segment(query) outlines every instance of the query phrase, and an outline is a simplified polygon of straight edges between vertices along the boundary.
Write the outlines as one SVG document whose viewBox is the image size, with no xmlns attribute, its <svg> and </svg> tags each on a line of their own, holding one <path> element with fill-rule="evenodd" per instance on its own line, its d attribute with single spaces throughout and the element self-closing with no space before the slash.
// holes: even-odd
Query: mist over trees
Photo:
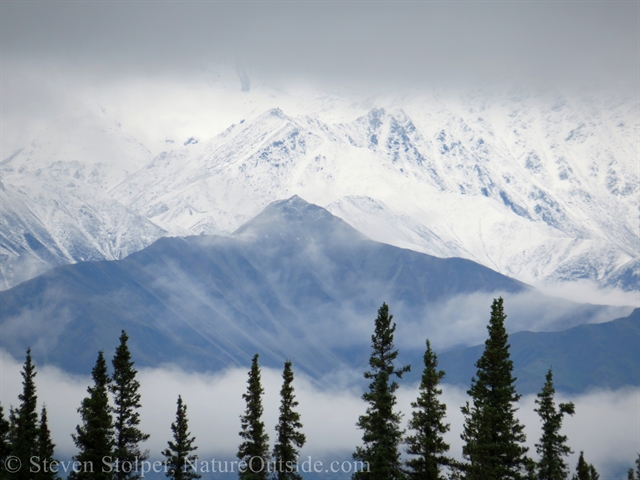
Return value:
<svg viewBox="0 0 640 480">
<path fill-rule="evenodd" d="M 417 397 L 412 403 L 406 431 L 402 427 L 403 412 L 398 411 L 396 393 L 403 376 L 411 367 L 396 365 L 399 352 L 394 345 L 395 322 L 387 304 L 383 303 L 374 322 L 369 368 L 363 375 L 370 383 L 362 398 L 368 408 L 355 424 L 362 432 L 362 445 L 357 446 L 352 456 L 357 469 L 349 473 L 353 480 L 486 480 L 600 480 L 600 475 L 581 451 L 574 469 L 569 466 L 565 458 L 572 452 L 562 431 L 563 417 L 577 413 L 573 402 L 556 404 L 551 365 L 535 402 L 543 433 L 535 446 L 537 460 L 528 456 L 523 425 L 516 417 L 520 396 L 516 390 L 505 322 L 504 300 L 499 298 L 493 301 L 484 352 L 476 363 L 477 371 L 468 390 L 469 400 L 461 409 L 464 419 L 462 463 L 450 456 L 450 447 L 444 437 L 451 427 L 446 421 L 447 407 L 440 399 L 440 384 L 447 374 L 438 368 L 438 357 L 427 338 L 422 374 Z M 103 351 L 98 352 L 87 394 L 78 408 L 80 423 L 69 430 L 77 451 L 73 458 L 75 467 L 67 477 L 71 480 L 138 480 L 146 476 L 142 466 L 150 454 L 140 446 L 150 437 L 139 429 L 142 402 L 137 372 L 127 344 L 128 335 L 122 330 L 112 362 L 113 372 L 110 376 Z M 235 470 L 231 469 L 228 475 L 245 480 L 302 480 L 307 472 L 300 468 L 300 453 L 307 440 L 295 395 L 293 363 L 288 360 L 284 362 L 276 436 L 271 449 L 263 417 L 263 388 L 258 354 L 254 354 L 248 374 L 244 414 L 240 416 L 240 439 Z M 49 410 L 42 404 L 39 413 L 35 379 L 37 374 L 29 348 L 21 371 L 22 387 L 17 407 L 10 407 L 7 416 L 4 405 L 0 405 L 0 480 L 55 480 L 67 474 L 60 471 L 49 427 Z M 179 393 L 175 417 L 171 423 L 172 438 L 162 452 L 162 468 L 153 472 L 175 480 L 196 480 L 202 476 L 198 468 L 196 438 L 189 431 L 187 407 Z M 628 470 L 627 480 L 640 480 L 640 453 L 634 467 Z"/>
</svg>

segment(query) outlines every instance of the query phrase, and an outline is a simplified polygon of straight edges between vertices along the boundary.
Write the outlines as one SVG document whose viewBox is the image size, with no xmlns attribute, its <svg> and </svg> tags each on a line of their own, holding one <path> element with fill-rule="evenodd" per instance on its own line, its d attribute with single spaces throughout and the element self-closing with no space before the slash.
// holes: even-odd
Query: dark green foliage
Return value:
<svg viewBox="0 0 640 480">
<path fill-rule="evenodd" d="M 120 342 L 112 362 L 114 370 L 112 381 L 109 388 L 113 395 L 114 407 L 115 447 L 114 456 L 118 464 L 118 471 L 115 475 L 115 480 L 135 480 L 140 478 L 140 474 L 136 469 L 136 464 L 149 457 L 147 452 L 140 451 L 140 443 L 148 439 L 149 435 L 142 432 L 138 427 L 140 423 L 140 415 L 137 410 L 141 407 L 140 401 L 141 397 L 138 392 L 140 385 L 136 378 L 137 371 L 133 367 L 133 362 L 127 345 L 128 337 L 123 329 L 120 338 Z"/>
<path fill-rule="evenodd" d="M 194 445 L 195 437 L 192 437 L 188 429 L 187 407 L 183 402 L 181 396 L 178 396 L 177 404 L 176 419 L 171 425 L 171 429 L 173 433 L 173 441 L 168 441 L 168 448 L 163 451 L 162 455 L 166 457 L 167 477 L 177 480 L 193 480 L 201 477 L 194 469 L 193 465 L 198 457 L 193 453 L 198 447 Z"/>
<path fill-rule="evenodd" d="M 264 391 L 261 384 L 261 376 L 258 361 L 259 355 L 255 354 L 252 361 L 252 365 L 249 374 L 247 392 L 242 396 L 246 403 L 245 413 L 241 417 L 241 428 L 240 435 L 243 440 L 239 447 L 237 457 L 242 461 L 246 462 L 246 467 L 243 472 L 238 473 L 241 480 L 266 480 L 268 476 L 269 447 L 268 438 L 262 418 L 263 411 L 262 398 Z"/>
<path fill-rule="evenodd" d="M 627 480 L 640 480 L 640 454 L 638 454 L 638 456 L 636 460 L 636 469 L 635 474 L 633 468 L 628 469 L 628 475 Z"/>
<path fill-rule="evenodd" d="M 526 472 L 526 473 L 523 478 L 527 480 L 540 480 L 538 479 L 537 470 L 537 465 L 535 461 L 530 458 L 528 458 L 527 457 L 525 466 Z"/>
<path fill-rule="evenodd" d="M 396 403 L 395 391 L 399 388 L 397 382 L 391 380 L 392 374 L 399 378 L 411 369 L 409 365 L 397 370 L 393 363 L 399 353 L 394 348 L 393 340 L 396 324 L 392 322 L 393 316 L 389 314 L 388 306 L 384 302 L 378 311 L 378 316 L 375 321 L 375 332 L 372 336 L 372 352 L 369 363 L 372 370 L 365 372 L 364 377 L 371 380 L 369 391 L 364 393 L 362 399 L 369 404 L 365 415 L 359 417 L 357 425 L 363 432 L 363 446 L 357 448 L 353 455 L 354 460 L 364 462 L 364 469 L 353 474 L 353 480 L 391 480 L 404 478 L 399 446 L 404 432 L 400 428 L 401 414 L 393 411 Z"/>
<path fill-rule="evenodd" d="M 31 456 L 38 456 L 38 426 L 37 403 L 36 388 L 34 380 L 36 373 L 32 360 L 30 348 L 28 349 L 24 366 L 21 373 L 23 380 L 23 391 L 19 396 L 20 403 L 19 407 L 11 412 L 10 416 L 11 430 L 12 454 L 20 459 L 22 467 L 19 471 L 10 476 L 16 480 L 30 480 L 35 477 L 29 470 Z"/>
<path fill-rule="evenodd" d="M 280 414 L 278 424 L 276 427 L 277 438 L 273 453 L 274 467 L 276 474 L 275 476 L 277 480 L 301 480 L 302 478 L 296 471 L 297 460 L 299 449 L 303 447 L 306 441 L 306 437 L 300 430 L 303 426 L 300 420 L 300 414 L 293 410 L 299 405 L 295 399 L 294 388 L 292 384 L 294 377 L 291 361 L 287 360 L 284 365 L 283 378 L 283 385 L 280 393 L 281 399 Z"/>
<path fill-rule="evenodd" d="M 461 408 L 465 418 L 464 430 L 461 436 L 465 443 L 463 447 L 463 455 L 469 462 L 465 467 L 467 479 L 478 480 L 487 480 L 520 479 L 524 477 L 527 463 L 527 447 L 522 445 L 525 440 L 523 426 L 514 415 L 517 410 L 515 404 L 520 398 L 515 389 L 515 379 L 512 375 L 513 363 L 510 359 L 508 337 L 504 324 L 506 317 L 503 306 L 503 298 L 493 300 L 490 322 L 488 326 L 489 337 L 486 341 L 484 353 L 476 363 L 477 377 L 472 378 L 472 384 L 468 394 L 472 397 L 473 405 L 467 404 Z"/>
<path fill-rule="evenodd" d="M 33 468 L 37 470 L 34 476 L 35 480 L 55 480 L 59 478 L 52 467 L 52 462 L 54 462 L 54 452 L 55 446 L 52 441 L 50 432 L 48 426 L 47 411 L 45 406 L 43 406 L 40 419 L 38 437 L 38 462 L 39 468 Z"/>
<path fill-rule="evenodd" d="M 10 424 L 10 423 L 4 416 L 4 408 L 0 403 L 0 480 L 4 480 L 10 477 L 10 474 L 5 469 L 5 462 L 7 458 L 11 453 Z"/>
<path fill-rule="evenodd" d="M 441 467 L 451 463 L 444 455 L 451 447 L 444 441 L 443 436 L 450 428 L 450 424 L 444 424 L 443 420 L 446 415 L 446 405 L 438 400 L 443 391 L 438 387 L 446 372 L 437 370 L 438 364 L 437 356 L 431 349 L 430 342 L 427 338 L 424 359 L 424 368 L 417 400 L 411 404 L 413 409 L 412 416 L 408 424 L 409 429 L 414 430 L 415 434 L 406 438 L 407 453 L 416 456 L 407 461 L 408 471 L 408 478 L 412 480 L 444 480 L 444 476 L 440 472 Z"/>
<path fill-rule="evenodd" d="M 581 451 L 577 466 L 576 467 L 576 472 L 572 478 L 572 480 L 598 480 L 601 478 L 593 465 L 589 464 L 585 461 L 583 452 Z"/>
<path fill-rule="evenodd" d="M 111 480 L 113 474 L 108 472 L 109 467 L 102 462 L 109 463 L 113 456 L 114 442 L 113 422 L 109 402 L 108 390 L 110 382 L 107 372 L 107 365 L 102 351 L 100 351 L 95 365 L 92 371 L 93 386 L 87 388 L 88 396 L 83 399 L 78 410 L 81 417 L 81 424 L 76 427 L 76 433 L 71 435 L 79 452 L 73 458 L 84 466 L 71 473 L 69 477 L 72 480 Z"/>
<path fill-rule="evenodd" d="M 539 415 L 542 421 L 542 435 L 539 443 L 535 445 L 540 458 L 537 465 L 538 476 L 539 480 L 565 480 L 569 474 L 569 468 L 563 458 L 573 452 L 566 443 L 568 437 L 560 434 L 564 414 L 574 415 L 575 407 L 572 402 L 559 404 L 558 409 L 556 409 L 554 398 L 555 393 L 552 370 L 550 368 L 546 377 L 546 382 L 535 403 L 539 406 L 535 410 Z"/>
</svg>

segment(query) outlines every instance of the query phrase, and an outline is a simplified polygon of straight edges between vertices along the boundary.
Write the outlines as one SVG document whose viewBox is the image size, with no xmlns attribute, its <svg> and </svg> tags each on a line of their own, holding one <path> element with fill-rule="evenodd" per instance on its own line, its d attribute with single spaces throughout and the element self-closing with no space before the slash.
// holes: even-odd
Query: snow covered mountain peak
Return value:
<svg viewBox="0 0 640 480">
<path fill-rule="evenodd" d="M 328 212 L 326 209 L 310 203 L 295 194 L 288 199 L 272 202 L 265 209 L 234 232 L 232 236 L 251 240 L 286 237 L 295 239 L 297 243 L 303 242 L 307 245 L 312 245 L 324 242 L 330 237 L 334 239 L 366 240 L 366 237 L 342 220 Z"/>
<path fill-rule="evenodd" d="M 637 104 L 606 98 L 583 98 L 520 94 L 486 95 L 479 94 L 457 97 L 414 95 L 405 100 L 372 103 L 363 115 L 362 104 L 354 105 L 349 121 L 326 121 L 332 116 L 310 112 L 290 116 L 280 108 L 271 108 L 233 125 L 207 141 L 192 142 L 150 157 L 118 129 L 98 130 L 111 140 L 117 160 L 100 174 L 100 194 L 92 199 L 91 175 L 74 178 L 75 153 L 52 143 L 38 155 L 24 151 L 2 164 L 4 185 L 15 204 L 47 204 L 49 196 L 26 190 L 41 174 L 45 191 L 55 184 L 60 199 L 70 195 L 91 206 L 109 199 L 148 228 L 145 242 L 162 235 L 230 234 L 272 202 L 297 195 L 327 209 L 373 239 L 443 257 L 459 256 L 477 261 L 500 272 L 528 282 L 586 279 L 602 284 L 637 290 L 639 257 L 637 143 Z M 94 237 L 96 246 L 110 243 L 121 233 L 117 227 L 109 233 L 82 233 Z M 95 205 L 95 216 L 107 223 L 112 214 Z M 40 218 L 39 230 L 51 231 L 56 223 Z M 39 239 L 27 226 L 14 227 L 7 224 L 7 232 L 22 229 Z M 82 165 L 105 164 L 97 154 Z M 78 197 L 68 185 L 87 193 Z M 54 173 L 64 159 L 64 173 Z"/>
</svg>

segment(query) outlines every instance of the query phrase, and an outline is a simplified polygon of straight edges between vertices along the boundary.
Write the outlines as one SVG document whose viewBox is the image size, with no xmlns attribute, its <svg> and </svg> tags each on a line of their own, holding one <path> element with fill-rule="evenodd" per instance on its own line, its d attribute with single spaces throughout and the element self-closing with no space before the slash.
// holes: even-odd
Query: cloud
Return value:
<svg viewBox="0 0 640 480">
<path fill-rule="evenodd" d="M 536 288 L 547 295 L 558 297 L 581 303 L 587 303 L 605 305 L 640 307 L 640 291 L 631 292 L 611 287 L 609 288 L 604 288 L 592 281 L 588 280 L 575 280 L 577 281 L 558 283 L 546 283 L 542 282 L 535 284 Z"/>
<path fill-rule="evenodd" d="M 299 76 L 371 84 L 396 85 L 477 81 L 515 78 L 532 82 L 574 82 L 635 80 L 637 61 L 637 4 L 621 2 L 563 2 L 559 3 L 521 2 L 252 2 L 134 2 L 115 4 L 100 2 L 63 3 L 57 2 L 13 2 L 3 7 L 3 53 L 5 58 L 55 59 L 60 65 L 71 63 L 102 72 L 107 76 L 133 72 L 156 75 L 165 73 L 189 75 L 210 63 L 241 61 L 243 65 L 277 76 Z"/>
<path fill-rule="evenodd" d="M 572 89 L 587 85 L 614 91 L 637 92 L 637 4 L 631 2 L 257 2 L 10 2 L 2 7 L 2 159 L 22 147 L 54 119 L 96 110 L 98 103 L 129 132 L 155 152 L 160 152 L 167 138 L 180 144 L 190 137 L 209 138 L 242 119 L 254 117 L 271 107 L 280 107 L 292 115 L 330 110 L 342 121 L 338 107 L 371 104 L 372 95 L 392 93 L 405 98 L 412 87 L 466 89 L 490 85 L 524 85 L 527 89 L 550 88 Z"/>
<path fill-rule="evenodd" d="M 142 398 L 142 429 L 152 435 L 145 447 L 150 449 L 152 458 L 157 458 L 170 438 L 170 423 L 174 420 L 177 396 L 181 394 L 187 406 L 191 432 L 197 437 L 198 452 L 202 460 L 234 458 L 239 442 L 240 416 L 244 409 L 242 394 L 246 391 L 247 369 L 230 369 L 215 375 L 196 374 L 175 368 L 141 369 L 139 373 Z M 618 478 L 631 466 L 640 447 L 638 436 L 640 429 L 640 390 L 635 387 L 615 391 L 599 390 L 576 396 L 556 395 L 556 402 L 573 401 L 576 405 L 576 416 L 565 418 L 563 431 L 569 438 L 569 443 L 575 452 L 568 460 L 574 469 L 579 451 L 583 450 L 588 461 L 595 464 L 603 479 Z M 294 384 L 305 433 L 308 441 L 300 455 L 305 458 L 348 460 L 355 447 L 361 443 L 361 432 L 355 426 L 359 415 L 364 413 L 366 406 L 360 398 L 362 392 L 353 382 L 351 386 L 321 387 L 297 373 Z M 37 367 L 38 374 L 36 378 L 39 407 L 44 401 L 50 412 L 51 429 L 58 457 L 68 458 L 76 451 L 69 436 L 79 419 L 76 410 L 90 382 L 89 376 L 72 376 L 53 367 Z M 445 436 L 451 447 L 451 456 L 461 459 L 463 417 L 459 409 L 468 399 L 465 390 L 444 384 L 442 400 L 448 405 L 447 422 L 451 423 L 451 431 Z M 17 395 L 21 392 L 20 362 L 0 350 L 0 365 L 2 376 L 0 387 L 0 400 L 4 406 L 17 405 Z M 279 404 L 279 389 L 282 381 L 280 370 L 263 368 L 265 422 L 273 445 Z M 536 458 L 534 445 L 540 437 L 540 421 L 535 411 L 534 394 L 522 398 L 518 416 L 525 425 L 531 455 Z M 411 410 L 410 403 L 416 398 L 418 385 L 402 384 L 398 392 L 398 408 L 404 413 L 403 422 L 407 421 Z M 354 375 L 361 377 L 362 372 L 347 372 L 344 378 Z"/>
<path fill-rule="evenodd" d="M 402 348 L 423 348 L 425 339 L 430 338 L 434 347 L 440 350 L 459 345 L 478 345 L 486 340 L 486 329 L 490 316 L 490 305 L 494 299 L 503 296 L 507 318 L 505 325 L 510 333 L 525 331 L 541 332 L 548 331 L 559 331 L 584 323 L 599 323 L 609 321 L 626 316 L 632 311 L 632 307 L 625 306 L 615 307 L 606 307 L 590 312 L 581 311 L 575 303 L 556 297 L 544 297 L 537 291 L 531 290 L 520 293 L 496 292 L 481 292 L 454 296 L 438 303 L 429 306 L 419 315 L 403 313 L 404 308 L 402 304 L 390 305 L 391 312 L 395 314 L 399 325 L 396 335 L 398 345 Z"/>
</svg>

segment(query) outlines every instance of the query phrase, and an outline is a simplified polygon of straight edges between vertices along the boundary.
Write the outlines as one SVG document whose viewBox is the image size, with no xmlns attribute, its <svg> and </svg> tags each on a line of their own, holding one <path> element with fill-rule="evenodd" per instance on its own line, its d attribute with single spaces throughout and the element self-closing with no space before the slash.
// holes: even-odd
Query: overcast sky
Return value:
<svg viewBox="0 0 640 480">
<path fill-rule="evenodd" d="M 269 108 L 278 107 L 293 115 L 323 112 L 325 121 L 350 121 L 365 111 L 352 106 L 389 106 L 381 96 L 403 96 L 413 89 L 446 89 L 454 92 L 483 88 L 574 92 L 585 87 L 606 93 L 621 92 L 626 99 L 638 99 L 639 65 L 639 3 L 635 1 L 310 1 L 88 1 L 1 1 L 1 158 L 5 158 L 50 128 L 51 121 L 103 111 L 154 152 L 164 149 L 164 138 L 208 138 L 245 118 L 253 118 Z M 251 94 L 240 93 L 243 85 Z"/>
<path fill-rule="evenodd" d="M 2 1 L 2 32 L 3 76 L 10 75 L 15 60 L 35 63 L 52 62 L 81 69 L 92 70 L 106 76 L 129 74 L 191 74 L 219 62 L 237 62 L 265 75 L 319 78 L 331 82 L 372 83 L 378 85 L 426 84 L 442 81 L 465 85 L 480 80 L 500 81 L 504 79 L 552 84 L 638 82 L 638 2 L 535 1 L 436 1 L 432 2 L 314 1 L 191 2 L 187 1 L 64 1 Z"/>
</svg>

